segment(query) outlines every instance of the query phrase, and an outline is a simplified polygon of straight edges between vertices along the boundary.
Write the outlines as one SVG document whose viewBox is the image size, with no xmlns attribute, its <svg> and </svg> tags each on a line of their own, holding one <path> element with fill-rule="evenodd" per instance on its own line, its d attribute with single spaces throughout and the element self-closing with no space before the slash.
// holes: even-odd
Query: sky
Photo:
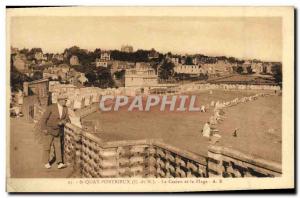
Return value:
<svg viewBox="0 0 300 198">
<path fill-rule="evenodd" d="M 25 48 L 41 47 L 44 52 L 61 53 L 64 49 L 75 45 L 85 49 L 94 50 L 95 48 L 108 49 L 120 49 L 121 45 L 128 44 L 133 46 L 134 50 L 141 49 L 149 49 L 154 48 L 159 51 L 164 53 L 169 52 L 180 54 L 192 54 L 199 53 L 214 56 L 231 56 L 244 59 L 258 59 L 268 61 L 281 61 L 282 57 L 282 22 L 280 17 L 175 17 L 121 17 L 117 16 L 109 17 L 94 17 L 58 16 L 36 17 L 29 16 L 25 17 L 13 17 L 10 26 L 10 43 L 12 47 Z"/>
</svg>

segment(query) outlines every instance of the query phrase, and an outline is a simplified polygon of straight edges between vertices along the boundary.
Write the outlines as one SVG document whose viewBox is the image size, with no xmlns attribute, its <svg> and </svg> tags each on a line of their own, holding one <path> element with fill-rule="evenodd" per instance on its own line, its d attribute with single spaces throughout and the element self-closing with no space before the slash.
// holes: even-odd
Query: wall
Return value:
<svg viewBox="0 0 300 198">
<path fill-rule="evenodd" d="M 25 118 L 28 122 L 36 121 L 39 120 L 45 111 L 47 106 L 47 98 L 42 99 L 42 100 L 36 95 L 31 95 L 33 96 L 28 96 L 24 97 L 23 103 L 21 111 L 22 111 Z"/>
<path fill-rule="evenodd" d="M 73 176 L 78 177 L 107 177 L 111 178 L 116 177 L 197 177 L 207 177 L 207 161 L 205 156 L 198 156 L 190 152 L 184 151 L 164 143 L 160 140 L 145 140 L 129 141 L 103 142 L 100 138 L 93 134 L 83 131 L 78 128 L 68 124 L 65 129 L 65 145 L 64 150 L 66 163 L 73 164 L 74 172 Z"/>
<path fill-rule="evenodd" d="M 231 149 L 218 146 L 210 146 L 208 149 L 208 169 L 210 177 L 214 176 L 231 177 L 273 177 L 282 175 L 281 168 L 281 164 L 255 157 L 242 153 L 236 150 Z"/>
<path fill-rule="evenodd" d="M 157 178 L 186 177 L 245 177 L 249 176 L 256 177 L 272 177 L 281 175 L 281 168 L 279 164 L 261 159 L 255 158 L 236 151 L 225 148 L 213 146 L 209 146 L 207 156 L 203 156 L 177 148 L 171 145 L 165 143 L 161 140 L 156 140 L 150 139 L 146 140 L 126 141 L 104 142 L 95 134 L 83 130 L 68 123 L 65 128 L 65 139 L 64 150 L 66 163 L 73 166 L 73 177 L 97 177 L 101 178 L 106 177 L 110 178 L 119 177 L 153 177 Z"/>
</svg>

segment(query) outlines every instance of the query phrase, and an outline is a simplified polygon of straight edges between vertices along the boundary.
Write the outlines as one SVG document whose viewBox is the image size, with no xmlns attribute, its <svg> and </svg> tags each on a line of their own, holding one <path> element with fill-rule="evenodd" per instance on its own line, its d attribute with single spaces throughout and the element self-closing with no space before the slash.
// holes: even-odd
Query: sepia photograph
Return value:
<svg viewBox="0 0 300 198">
<path fill-rule="evenodd" d="M 39 8 L 6 8 L 7 44 L 7 164 L 7 192 L 157 192 L 243 190 L 293 188 L 294 184 L 294 7 L 99 7 Z"/>
</svg>

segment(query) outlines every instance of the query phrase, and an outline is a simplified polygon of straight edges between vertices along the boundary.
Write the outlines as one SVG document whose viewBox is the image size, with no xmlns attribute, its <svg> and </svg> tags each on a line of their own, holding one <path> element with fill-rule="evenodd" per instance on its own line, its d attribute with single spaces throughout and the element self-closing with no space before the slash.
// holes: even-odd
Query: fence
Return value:
<svg viewBox="0 0 300 198">
<path fill-rule="evenodd" d="M 160 177 L 164 178 L 181 177 L 244 177 L 248 176 L 257 177 L 272 177 L 281 175 L 281 168 L 278 164 L 261 159 L 254 158 L 248 155 L 232 150 L 220 147 L 209 146 L 207 156 L 204 156 L 180 149 L 171 145 L 167 144 L 160 140 L 155 140 L 151 139 L 145 140 L 125 141 L 103 142 L 96 134 L 85 131 L 69 123 L 65 127 L 65 136 L 64 151 L 66 163 L 73 166 L 74 172 L 73 177 L 101 178 L 132 177 Z"/>
</svg>

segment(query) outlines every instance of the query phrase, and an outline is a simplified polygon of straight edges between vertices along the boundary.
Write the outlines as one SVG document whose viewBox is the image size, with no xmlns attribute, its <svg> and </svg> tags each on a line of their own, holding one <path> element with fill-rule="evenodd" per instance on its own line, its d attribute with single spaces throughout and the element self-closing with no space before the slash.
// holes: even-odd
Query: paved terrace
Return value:
<svg viewBox="0 0 300 198">
<path fill-rule="evenodd" d="M 35 138 L 33 130 L 34 126 L 34 123 L 29 123 L 23 118 L 10 118 L 10 125 L 11 128 L 10 133 L 10 166 L 11 170 L 10 170 L 12 178 L 64 178 L 68 177 L 71 173 L 71 168 L 57 169 L 56 165 L 49 169 L 45 169 L 42 160 L 42 145 L 37 142 Z"/>
</svg>

